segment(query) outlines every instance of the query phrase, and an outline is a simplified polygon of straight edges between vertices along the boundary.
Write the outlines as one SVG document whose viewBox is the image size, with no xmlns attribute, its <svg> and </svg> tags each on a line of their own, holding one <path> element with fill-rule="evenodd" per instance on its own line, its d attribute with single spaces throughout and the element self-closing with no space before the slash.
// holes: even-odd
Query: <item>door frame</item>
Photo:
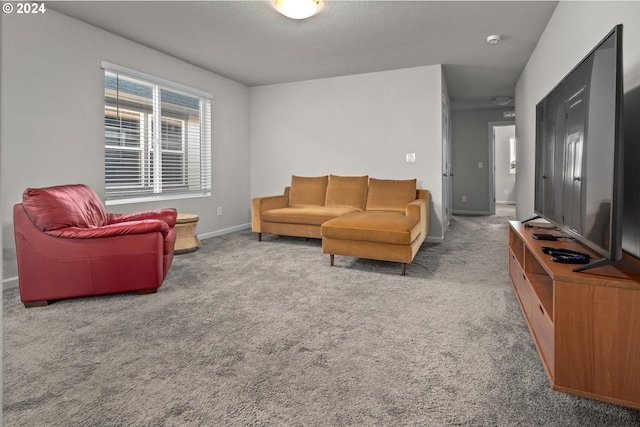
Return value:
<svg viewBox="0 0 640 427">
<path fill-rule="evenodd" d="M 451 164 L 452 154 L 451 133 L 450 112 L 447 98 L 442 93 L 442 104 L 441 102 L 442 113 L 442 180 L 443 204 L 442 208 L 443 222 L 443 235 L 445 234 L 450 222 L 452 214 L 453 197 L 452 182 L 452 169 Z"/>
<path fill-rule="evenodd" d="M 495 198 L 495 135 L 494 128 L 498 127 L 515 126 L 515 120 L 506 120 L 504 121 L 493 121 L 488 123 L 488 140 L 489 148 L 488 146 L 489 154 L 488 159 L 489 163 L 488 167 L 489 183 L 489 215 L 495 215 L 495 205 L 496 207 Z"/>
</svg>

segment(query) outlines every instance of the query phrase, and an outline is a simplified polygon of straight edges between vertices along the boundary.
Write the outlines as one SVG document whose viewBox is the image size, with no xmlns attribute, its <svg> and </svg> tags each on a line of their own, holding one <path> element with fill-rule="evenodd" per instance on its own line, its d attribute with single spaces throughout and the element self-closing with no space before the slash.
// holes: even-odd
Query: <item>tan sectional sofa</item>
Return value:
<svg viewBox="0 0 640 427">
<path fill-rule="evenodd" d="M 429 191 L 416 188 L 416 180 L 384 180 L 360 176 L 339 176 L 303 177 L 293 175 L 290 186 L 286 187 L 283 195 L 254 198 L 252 202 L 252 231 L 257 232 L 261 241 L 263 233 L 322 239 L 322 252 L 330 255 L 330 264 L 334 265 L 334 255 L 340 255 L 402 263 L 402 274 L 406 273 L 406 264 L 410 263 L 428 234 L 429 226 Z"/>
</svg>

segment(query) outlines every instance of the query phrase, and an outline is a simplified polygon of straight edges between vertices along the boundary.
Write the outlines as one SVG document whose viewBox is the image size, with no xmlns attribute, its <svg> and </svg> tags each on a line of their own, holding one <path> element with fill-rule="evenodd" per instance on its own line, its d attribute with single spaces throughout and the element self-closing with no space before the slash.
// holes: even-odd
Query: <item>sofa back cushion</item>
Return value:
<svg viewBox="0 0 640 427">
<path fill-rule="evenodd" d="M 23 194 L 23 208 L 36 227 L 42 231 L 48 231 L 71 227 L 95 227 L 105 225 L 107 217 L 102 202 L 94 191 L 86 185 L 77 184 L 40 188 L 28 188 Z"/>
<path fill-rule="evenodd" d="M 291 184 L 289 192 L 289 206 L 302 205 L 324 206 L 328 180 L 328 175 L 317 177 L 303 177 L 294 175 L 291 180 Z"/>
<path fill-rule="evenodd" d="M 416 179 L 406 180 L 383 180 L 371 178 L 367 197 L 366 210 L 376 210 L 399 211 L 404 212 L 407 204 L 416 199 Z"/>
<path fill-rule="evenodd" d="M 356 209 L 361 211 L 365 209 L 368 185 L 368 176 L 342 176 L 330 175 L 329 182 L 327 188 L 325 206 L 340 207 L 347 207 Z"/>
</svg>

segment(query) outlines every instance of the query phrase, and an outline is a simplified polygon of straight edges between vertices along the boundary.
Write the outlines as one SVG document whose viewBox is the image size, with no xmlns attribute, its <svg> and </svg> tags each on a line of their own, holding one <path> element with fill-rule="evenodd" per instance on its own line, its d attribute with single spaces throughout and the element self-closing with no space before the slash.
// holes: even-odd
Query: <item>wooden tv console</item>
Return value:
<svg viewBox="0 0 640 427">
<path fill-rule="evenodd" d="M 519 221 L 510 221 L 509 226 L 509 274 L 521 307 L 553 389 L 559 391 L 628 407 L 640 409 L 640 275 L 632 271 L 620 270 L 609 265 L 578 273 L 571 271 L 578 265 L 556 263 L 550 260 L 550 256 L 541 251 L 542 246 L 560 247 L 584 252 L 598 258 L 595 254 L 575 241 L 564 239 L 553 241 L 535 240 L 531 234 L 544 232 L 537 228 L 527 228 Z"/>
</svg>

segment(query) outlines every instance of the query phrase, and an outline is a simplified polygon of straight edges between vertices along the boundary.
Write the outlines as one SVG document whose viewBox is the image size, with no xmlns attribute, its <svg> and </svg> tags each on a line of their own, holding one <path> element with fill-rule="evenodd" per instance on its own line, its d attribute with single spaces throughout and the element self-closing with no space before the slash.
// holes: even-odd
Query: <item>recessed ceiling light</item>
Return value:
<svg viewBox="0 0 640 427">
<path fill-rule="evenodd" d="M 492 102 L 496 105 L 503 106 L 511 104 L 513 102 L 513 98 L 506 96 L 499 96 L 494 98 L 493 97 Z"/>
<path fill-rule="evenodd" d="M 501 40 L 502 36 L 500 35 L 490 35 L 489 37 L 488 35 L 486 42 L 490 45 L 494 45 L 498 44 Z"/>
<path fill-rule="evenodd" d="M 275 0 L 275 8 L 282 14 L 292 19 L 305 19 L 310 17 L 317 13 L 319 9 L 319 0 Z"/>
</svg>

